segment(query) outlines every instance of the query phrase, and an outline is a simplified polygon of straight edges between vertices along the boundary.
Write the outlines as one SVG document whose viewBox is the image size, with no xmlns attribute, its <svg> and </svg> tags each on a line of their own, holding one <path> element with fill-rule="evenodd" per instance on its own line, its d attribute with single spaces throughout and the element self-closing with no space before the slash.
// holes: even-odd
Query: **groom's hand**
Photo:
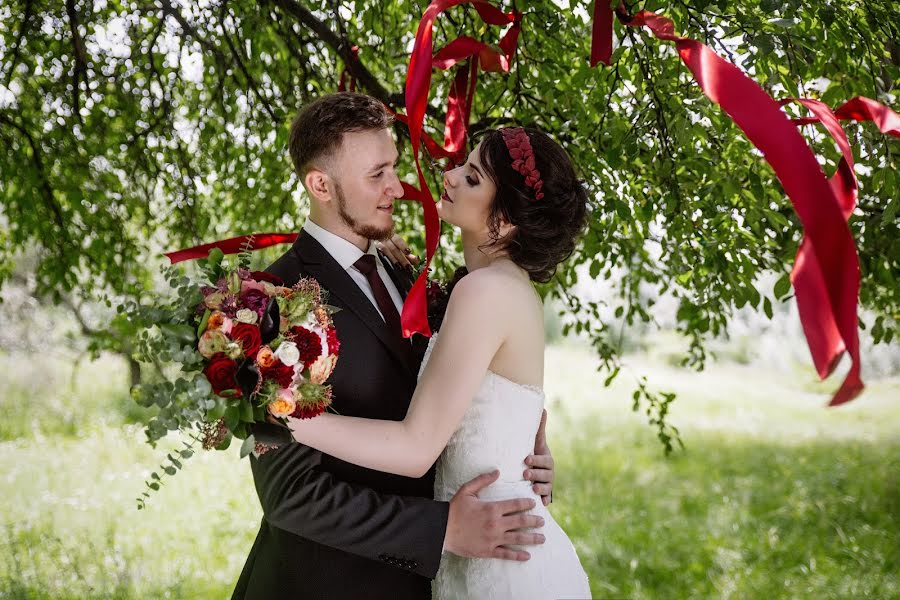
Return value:
<svg viewBox="0 0 900 600">
<path fill-rule="evenodd" d="M 543 505 L 548 506 L 552 500 L 552 486 L 555 475 L 554 466 L 554 461 L 547 443 L 545 430 L 548 411 L 544 410 L 535 440 L 534 454 L 527 456 L 524 462 L 529 468 L 524 471 L 523 477 L 533 482 L 533 490 L 542 497 Z"/>
<path fill-rule="evenodd" d="M 527 552 L 506 547 L 510 545 L 534 545 L 543 544 L 545 539 L 542 534 L 518 530 L 542 527 L 545 523 L 541 517 L 524 513 L 536 506 L 535 500 L 524 498 L 491 502 L 479 500 L 477 493 L 498 479 L 499 470 L 476 477 L 462 486 L 451 500 L 445 542 L 445 550 L 460 556 L 476 558 L 496 558 L 521 561 L 526 561 L 531 557 Z"/>
</svg>

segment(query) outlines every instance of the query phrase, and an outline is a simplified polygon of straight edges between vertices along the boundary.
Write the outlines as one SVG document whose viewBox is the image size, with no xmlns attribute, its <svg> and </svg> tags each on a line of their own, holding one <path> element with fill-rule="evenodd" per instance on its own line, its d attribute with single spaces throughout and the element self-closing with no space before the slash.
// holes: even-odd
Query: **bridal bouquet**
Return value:
<svg viewBox="0 0 900 600">
<path fill-rule="evenodd" d="M 250 257 L 243 253 L 235 267 L 227 265 L 221 250 L 213 249 L 207 258 L 197 262 L 203 279 L 196 281 L 168 267 L 167 276 L 175 298 L 168 303 L 134 309 L 146 325 L 138 340 L 138 360 L 155 368 L 152 379 L 136 387 L 133 394 L 139 404 L 160 409 L 147 423 L 147 440 L 152 446 L 171 430 L 181 430 L 205 449 L 226 449 L 234 438 L 242 439 L 241 458 L 255 450 L 262 452 L 268 449 L 253 438 L 250 425 L 269 420 L 282 420 L 287 417 L 312 418 L 322 413 L 331 403 L 331 387 L 325 383 L 335 367 L 340 346 L 331 316 L 335 309 L 324 304 L 321 289 L 314 279 L 302 279 L 293 287 L 285 287 L 275 275 L 246 269 Z M 160 467 L 172 476 L 193 453 L 193 444 L 184 441 L 185 448 L 167 456 L 169 462 Z M 146 485 L 152 490 L 158 490 L 161 478 L 155 471 Z"/>
</svg>

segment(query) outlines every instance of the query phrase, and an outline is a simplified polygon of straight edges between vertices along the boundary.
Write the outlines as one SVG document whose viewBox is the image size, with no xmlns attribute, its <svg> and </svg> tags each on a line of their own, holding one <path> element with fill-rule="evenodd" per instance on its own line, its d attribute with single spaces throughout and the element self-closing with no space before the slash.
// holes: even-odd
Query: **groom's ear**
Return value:
<svg viewBox="0 0 900 600">
<path fill-rule="evenodd" d="M 308 193 L 321 202 L 329 202 L 332 198 L 331 190 L 332 188 L 332 183 L 330 178 L 327 173 L 315 168 L 311 168 L 306 174 L 303 181 Z"/>
</svg>

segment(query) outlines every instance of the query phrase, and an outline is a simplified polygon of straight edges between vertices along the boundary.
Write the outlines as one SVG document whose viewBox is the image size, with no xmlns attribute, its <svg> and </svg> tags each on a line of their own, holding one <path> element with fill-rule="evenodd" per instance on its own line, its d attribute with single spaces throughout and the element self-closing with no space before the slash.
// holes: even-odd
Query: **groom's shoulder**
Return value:
<svg viewBox="0 0 900 600">
<path fill-rule="evenodd" d="M 265 271 L 280 278 L 285 285 L 292 286 L 303 274 L 303 262 L 295 247 L 292 246 L 283 254 L 264 270 Z"/>
</svg>

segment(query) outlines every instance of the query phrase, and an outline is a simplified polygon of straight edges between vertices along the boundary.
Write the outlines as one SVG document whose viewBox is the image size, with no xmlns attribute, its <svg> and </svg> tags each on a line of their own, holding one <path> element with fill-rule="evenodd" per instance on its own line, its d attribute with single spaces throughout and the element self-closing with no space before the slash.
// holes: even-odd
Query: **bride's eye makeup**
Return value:
<svg viewBox="0 0 900 600">
<path fill-rule="evenodd" d="M 469 175 L 465 175 L 465 179 L 469 186 L 473 186 L 477 185 L 478 182 L 472 177 Z"/>
</svg>

